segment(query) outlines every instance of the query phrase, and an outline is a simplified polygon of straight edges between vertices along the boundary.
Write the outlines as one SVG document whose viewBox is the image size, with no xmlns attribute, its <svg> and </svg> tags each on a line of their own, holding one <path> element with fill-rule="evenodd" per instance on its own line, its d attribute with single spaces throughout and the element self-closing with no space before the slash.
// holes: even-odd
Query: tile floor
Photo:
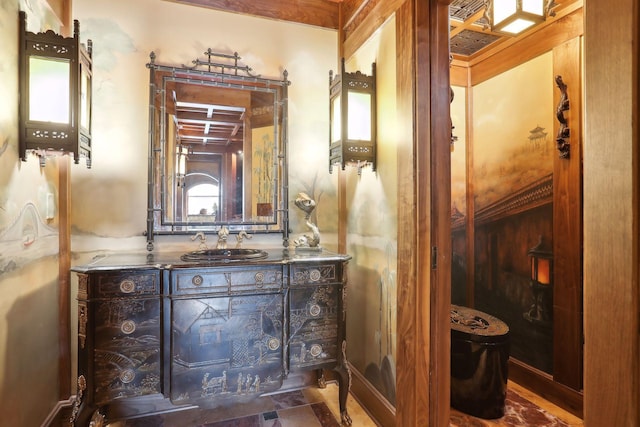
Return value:
<svg viewBox="0 0 640 427">
<path fill-rule="evenodd" d="M 219 408 L 208 410 L 185 410 L 166 414 L 110 423 L 107 427 L 340 427 L 339 418 L 338 388 L 336 383 L 328 383 L 325 389 L 311 387 L 300 390 L 286 392 L 260 397 L 246 404 L 236 405 L 232 408 Z M 350 394 L 347 401 L 349 414 L 353 422 L 352 427 L 373 427 L 377 426 Z"/>
<path fill-rule="evenodd" d="M 184 411 L 113 423 L 108 427 L 340 427 L 339 419 L 338 388 L 336 384 L 330 382 L 325 389 L 312 388 L 264 396 L 244 405 L 237 405 L 232 408 L 219 408 L 206 411 Z M 454 409 L 451 413 L 451 426 L 460 427 L 519 427 L 526 426 L 545 427 L 584 427 L 582 420 L 546 401 L 514 383 L 510 382 L 508 387 L 526 400 L 533 403 L 546 412 L 555 416 L 552 420 L 532 424 L 513 412 L 498 420 L 482 420 L 462 414 Z M 378 426 L 353 397 L 349 394 L 347 404 L 353 427 L 373 427 Z M 527 412 L 531 420 L 531 409 L 526 402 L 520 411 Z"/>
<path fill-rule="evenodd" d="M 517 384 L 509 381 L 508 386 L 508 396 L 511 400 L 502 418 L 494 420 L 485 420 L 469 416 L 452 409 L 451 414 L 451 427 L 584 427 L 583 421 L 579 418 L 557 406 L 545 400 Z"/>
</svg>

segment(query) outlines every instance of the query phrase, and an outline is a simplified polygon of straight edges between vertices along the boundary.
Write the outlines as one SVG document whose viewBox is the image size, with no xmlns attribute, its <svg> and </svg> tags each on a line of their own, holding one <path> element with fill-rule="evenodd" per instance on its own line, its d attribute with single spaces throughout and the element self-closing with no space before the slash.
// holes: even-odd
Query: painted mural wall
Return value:
<svg viewBox="0 0 640 427">
<path fill-rule="evenodd" d="M 46 168 L 40 168 L 38 158 L 29 155 L 26 162 L 19 161 L 18 152 L 18 10 L 27 11 L 27 29 L 36 33 L 48 29 L 59 30 L 59 23 L 41 1 L 0 0 L 0 38 L 2 45 L 0 52 L 0 162 L 0 291 L 3 295 L 0 299 L 0 411 L 3 425 L 40 425 L 58 399 L 57 369 L 58 365 L 58 217 L 56 204 L 58 191 L 58 159 L 48 159 Z"/>
<path fill-rule="evenodd" d="M 243 62 L 263 77 L 280 78 L 284 70 L 288 71 L 291 84 L 289 88 L 290 194 L 290 208 L 297 192 L 304 191 L 315 197 L 318 204 L 316 220 L 322 232 L 325 247 L 335 246 L 335 221 L 337 209 L 335 183 L 328 173 L 328 154 L 326 148 L 328 137 L 328 73 L 336 64 L 336 31 L 252 17 L 156 0 L 115 1 L 75 0 L 74 17 L 80 20 L 86 36 L 94 42 L 94 162 L 91 170 L 74 171 L 72 181 L 73 249 L 78 252 L 116 249 L 145 250 L 146 209 L 148 138 L 148 70 L 146 66 L 151 51 L 155 52 L 157 63 L 174 65 L 189 64 L 209 49 L 229 53 L 238 52 Z M 156 240 L 156 251 L 171 250 L 191 243 L 188 237 L 162 236 Z M 291 227 L 294 233 L 307 231 L 302 218 L 292 212 Z M 266 236 L 256 236 L 251 244 L 281 244 Z"/>
<path fill-rule="evenodd" d="M 292 82 L 289 91 L 290 185 L 291 201 L 299 191 L 306 191 L 320 199 L 316 220 L 323 233 L 323 247 L 334 248 L 337 211 L 335 178 L 328 174 L 328 70 L 337 68 L 336 31 L 232 14 L 157 0 L 115 1 L 74 0 L 72 16 L 80 21 L 81 41 L 92 39 L 94 48 L 93 137 L 93 162 L 90 170 L 82 163 L 70 166 L 71 182 L 72 265 L 87 263 L 94 255 L 111 251 L 145 251 L 146 239 L 142 234 L 146 227 L 148 132 L 148 54 L 154 50 L 160 63 L 188 64 L 208 48 L 231 53 L 237 51 L 246 64 L 265 77 L 279 77 L 286 68 Z M 27 163 L 19 161 L 17 134 L 18 83 L 17 79 L 18 9 L 27 10 L 30 30 L 60 27 L 41 0 L 0 0 L 0 97 L 0 285 L 3 295 L 0 305 L 0 406 L 3 425 L 40 425 L 58 402 L 58 218 L 58 160 L 51 158 L 42 170 L 35 156 L 29 156 Z M 184 237 L 158 239 L 156 250 L 190 247 L 194 243 Z M 256 236 L 251 244 L 281 245 L 276 236 Z M 307 231 L 302 219 L 293 214 L 291 227 L 294 233 Z"/>
<path fill-rule="evenodd" d="M 467 236 L 465 222 L 467 215 L 467 125 L 466 121 L 467 115 L 467 91 L 465 87 L 453 86 L 452 90 L 454 95 L 450 107 L 450 113 L 453 127 L 452 132 L 454 139 L 451 148 L 451 205 L 452 251 L 452 260 L 451 303 L 461 305 L 466 305 L 467 243 Z"/>
<path fill-rule="evenodd" d="M 467 118 L 455 97 L 452 106 L 452 119 L 455 127 L 460 128 L 465 120 L 471 124 L 472 165 L 469 174 L 464 175 L 462 154 L 452 154 L 452 236 L 453 250 L 452 277 L 452 303 L 473 306 L 504 321 L 510 326 L 511 356 L 547 373 L 553 373 L 553 323 L 551 318 L 542 318 L 536 305 L 538 301 L 532 289 L 529 251 L 542 239 L 548 247 L 552 247 L 553 229 L 552 183 L 554 146 L 553 129 L 554 112 L 553 95 L 552 54 L 549 52 L 473 87 L 472 117 Z M 470 184 L 474 216 L 474 265 L 469 266 L 464 262 L 468 245 L 464 224 L 466 213 L 462 204 L 463 197 L 467 197 L 462 178 Z M 473 301 L 466 301 L 466 278 L 472 268 L 474 278 Z M 549 287 L 547 296 L 553 295 Z"/>
<path fill-rule="evenodd" d="M 395 388 L 397 261 L 397 166 L 396 100 L 395 19 L 391 17 L 347 62 L 346 67 L 349 72 L 359 70 L 365 74 L 371 74 L 371 64 L 376 61 L 377 87 L 377 166 L 375 174 L 370 168 L 364 168 L 360 176 L 354 167 L 346 168 L 348 221 L 347 228 L 347 252 L 353 257 L 349 267 L 348 316 L 347 322 L 348 358 L 353 365 L 390 403 L 395 404 Z"/>
</svg>

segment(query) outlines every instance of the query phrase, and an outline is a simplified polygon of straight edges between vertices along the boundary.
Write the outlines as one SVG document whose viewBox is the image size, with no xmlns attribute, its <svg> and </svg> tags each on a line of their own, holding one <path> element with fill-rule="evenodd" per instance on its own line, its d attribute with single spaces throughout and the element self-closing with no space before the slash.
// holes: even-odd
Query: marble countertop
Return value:
<svg viewBox="0 0 640 427">
<path fill-rule="evenodd" d="M 167 269 L 174 268 L 213 267 L 243 265 L 254 265 L 279 263 L 286 264 L 301 262 L 328 261 L 346 261 L 352 258 L 348 255 L 335 253 L 324 250 L 320 252 L 310 251 L 298 251 L 294 249 L 260 248 L 268 254 L 267 258 L 250 260 L 216 261 L 184 261 L 180 259 L 184 252 L 110 252 L 94 256 L 89 262 L 72 267 L 70 271 L 83 272 L 99 270 L 128 269 L 162 268 Z"/>
</svg>

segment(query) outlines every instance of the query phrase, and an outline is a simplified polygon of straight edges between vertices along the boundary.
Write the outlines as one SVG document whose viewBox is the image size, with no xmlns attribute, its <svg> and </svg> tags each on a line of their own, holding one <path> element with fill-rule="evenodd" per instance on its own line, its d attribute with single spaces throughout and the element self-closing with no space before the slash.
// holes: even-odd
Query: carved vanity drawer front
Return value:
<svg viewBox="0 0 640 427">
<path fill-rule="evenodd" d="M 277 390 L 282 385 L 284 304 L 283 293 L 176 299 L 172 301 L 171 401 L 179 404 L 192 403 L 206 405 L 223 402 Z"/>
<path fill-rule="evenodd" d="M 157 270 L 138 270 L 130 271 L 123 270 L 115 272 L 105 272 L 94 275 L 92 286 L 89 287 L 88 292 L 89 296 L 93 298 L 128 297 L 136 297 L 146 295 L 155 295 L 159 294 L 160 288 L 160 272 Z"/>
<path fill-rule="evenodd" d="M 160 363 L 161 345 L 160 298 L 135 299 L 117 299 L 91 303 L 89 309 L 95 311 L 94 328 L 94 361 L 95 369 L 94 379 L 95 399 L 98 404 L 117 398 L 128 397 L 160 393 Z"/>
<path fill-rule="evenodd" d="M 334 363 L 338 360 L 338 302 L 340 295 L 340 285 L 318 285 L 320 286 L 294 288 L 290 290 L 289 351 L 290 366 L 292 370 L 323 366 Z"/>
<path fill-rule="evenodd" d="M 293 264 L 291 267 L 291 276 L 290 281 L 292 286 L 310 284 L 315 284 L 338 283 L 342 282 L 342 265 L 338 263 L 318 263 L 314 264 Z"/>
<path fill-rule="evenodd" d="M 238 267 L 207 269 L 181 269 L 172 271 L 172 294 L 182 295 L 199 294 L 208 294 L 229 295 L 255 293 L 278 292 L 283 289 L 283 275 L 281 266 L 266 265 L 258 267 Z"/>
</svg>

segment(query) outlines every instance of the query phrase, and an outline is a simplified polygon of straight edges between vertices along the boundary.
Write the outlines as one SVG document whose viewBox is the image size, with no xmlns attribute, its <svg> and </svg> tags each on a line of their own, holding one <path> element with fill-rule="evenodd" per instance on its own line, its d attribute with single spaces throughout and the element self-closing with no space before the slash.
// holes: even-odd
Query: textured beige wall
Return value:
<svg viewBox="0 0 640 427">
<path fill-rule="evenodd" d="M 39 426 L 58 400 L 57 370 L 58 366 L 58 335 L 57 331 L 58 313 L 58 217 L 56 204 L 58 189 L 58 167 L 56 159 L 49 159 L 45 168 L 40 168 L 37 156 L 29 155 L 26 163 L 18 159 L 18 10 L 25 10 L 28 15 L 27 24 L 30 31 L 38 32 L 47 29 L 57 30 L 56 21 L 40 1 L 1 0 L 0 5 L 0 38 L 2 45 L 0 52 L 0 161 L 0 291 L 2 295 L 0 299 L 0 402 L 1 424 L 9 426 Z M 51 208 L 54 217 L 47 219 L 47 205 Z"/>
<path fill-rule="evenodd" d="M 72 177 L 72 193 L 73 251 L 84 251 L 126 249 L 145 250 L 146 238 L 141 235 L 146 228 L 148 117 L 148 72 L 149 52 L 154 51 L 157 56 L 156 62 L 170 65 L 191 64 L 192 59 L 201 58 L 207 49 L 229 53 L 238 52 L 243 62 L 263 77 L 280 78 L 286 68 L 292 83 L 289 90 L 290 200 L 313 184 L 322 198 L 318 212 L 336 204 L 323 201 L 327 194 L 335 194 L 335 185 L 328 175 L 328 71 L 336 65 L 336 32 L 303 25 L 280 22 L 156 0 L 115 1 L 75 0 L 74 17 L 80 20 L 84 35 L 94 41 L 94 162 L 91 170 L 74 170 Z M 176 246 L 192 243 L 186 236 L 174 237 L 160 236 L 156 241 L 156 250 L 172 249 Z M 294 234 L 308 232 L 294 211 L 291 216 Z M 336 216 L 327 216 L 327 220 L 319 224 L 321 230 L 336 228 L 332 223 Z M 256 236 L 251 244 L 261 244 L 261 236 Z"/>
</svg>

